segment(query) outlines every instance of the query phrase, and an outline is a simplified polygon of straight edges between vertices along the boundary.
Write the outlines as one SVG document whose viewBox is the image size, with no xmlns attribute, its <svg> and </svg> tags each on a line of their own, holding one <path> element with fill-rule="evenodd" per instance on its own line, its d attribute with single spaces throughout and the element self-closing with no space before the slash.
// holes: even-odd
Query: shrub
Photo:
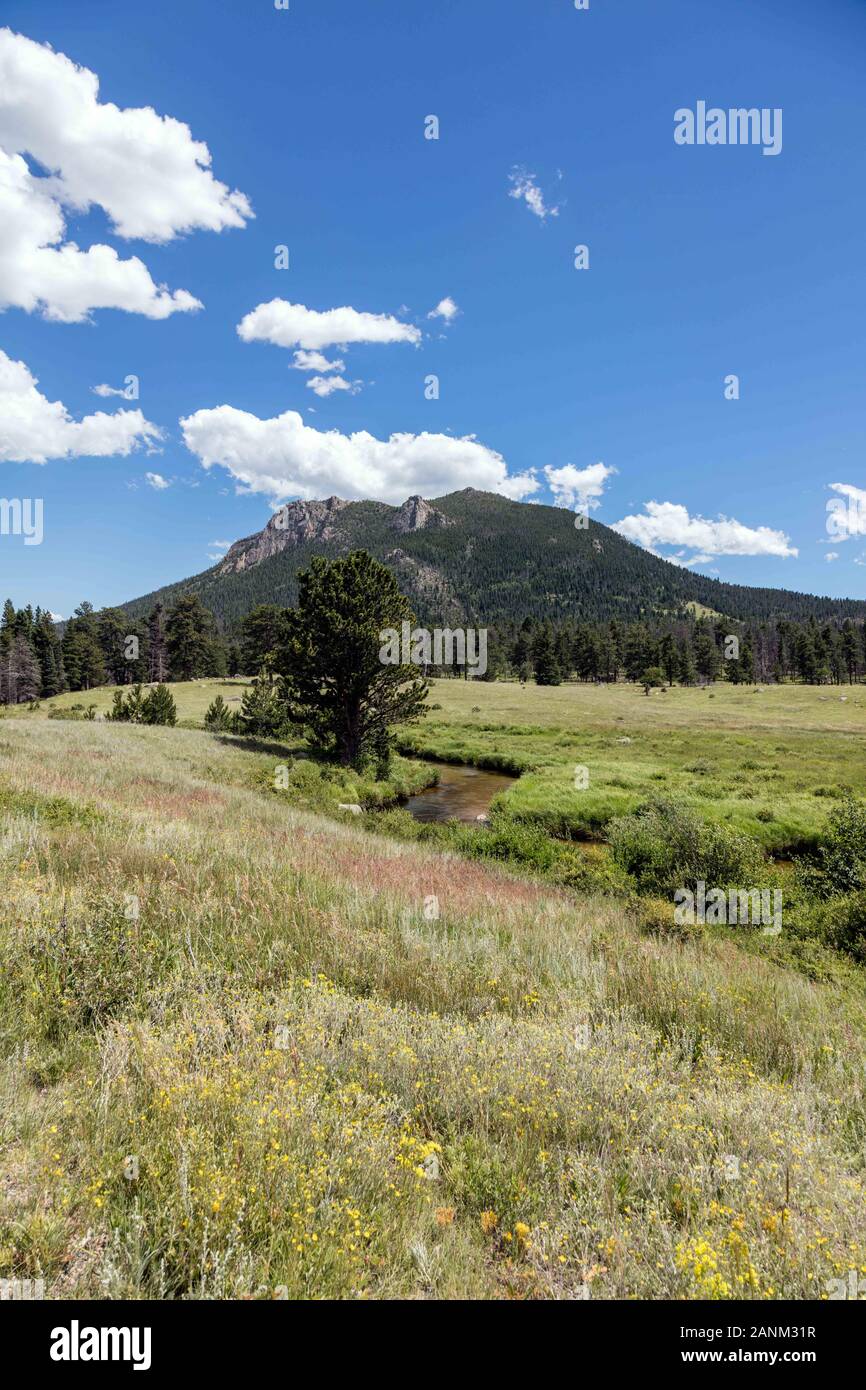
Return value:
<svg viewBox="0 0 866 1390">
<path fill-rule="evenodd" d="M 214 731 L 231 731 L 236 721 L 220 693 L 218 694 L 208 707 L 204 719 L 205 728 Z"/>
<path fill-rule="evenodd" d="M 674 904 L 668 899 L 653 897 L 640 900 L 637 909 L 637 919 L 641 930 L 647 934 L 684 941 L 697 938 L 704 932 L 703 924 L 680 924 L 676 922 Z"/>
<path fill-rule="evenodd" d="M 134 684 L 126 695 L 119 689 L 115 691 L 112 706 L 106 717 L 113 722 L 128 722 L 152 725 L 165 725 L 174 726 L 177 722 L 175 701 L 166 685 L 160 684 L 153 688 L 145 695 L 141 683 Z"/>
<path fill-rule="evenodd" d="M 142 707 L 142 722 L 151 725 L 158 725 L 175 726 L 177 721 L 176 703 L 167 685 L 159 684 L 151 690 L 145 698 Z"/>
<path fill-rule="evenodd" d="M 235 720 L 235 731 L 243 734 L 270 737 L 280 737 L 290 732 L 284 705 L 279 698 L 275 684 L 269 678 L 255 678 L 242 697 L 241 711 Z"/>
<path fill-rule="evenodd" d="M 801 879 L 809 891 L 825 896 L 858 892 L 866 887 L 866 804 L 849 795 L 831 812 L 821 836 L 822 842 L 816 860 L 801 867 Z"/>
<path fill-rule="evenodd" d="M 691 807 L 668 800 L 657 800 L 638 807 L 634 813 L 614 819 L 608 827 L 608 837 L 615 862 L 634 877 L 641 891 L 658 894 L 672 893 L 679 887 L 694 889 L 699 879 L 709 887 L 744 883 L 759 869 L 762 856 L 755 842 L 722 826 L 707 824 Z"/>
<path fill-rule="evenodd" d="M 137 683 L 125 694 L 122 689 L 118 689 L 114 692 L 112 707 L 105 717 L 111 722 L 126 722 L 141 723 L 144 700 L 143 688 L 141 684 Z"/>
</svg>

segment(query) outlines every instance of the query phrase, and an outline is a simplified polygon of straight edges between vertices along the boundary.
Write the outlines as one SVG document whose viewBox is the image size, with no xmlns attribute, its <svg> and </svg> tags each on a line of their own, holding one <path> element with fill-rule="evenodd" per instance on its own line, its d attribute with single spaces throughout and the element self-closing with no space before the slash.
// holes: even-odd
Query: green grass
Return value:
<svg viewBox="0 0 866 1390">
<path fill-rule="evenodd" d="M 766 687 L 760 694 L 751 687 L 715 686 L 708 691 L 676 687 L 648 697 L 631 685 L 541 687 L 436 681 L 432 701 L 442 707 L 402 736 L 403 751 L 524 774 L 502 801 L 512 818 L 538 824 L 559 836 L 599 837 L 610 819 L 659 794 L 694 803 L 704 817 L 751 836 L 770 853 L 786 856 L 814 845 L 833 798 L 846 786 L 859 795 L 866 795 L 866 687 Z M 575 789 L 575 769 L 587 768 L 588 788 Z"/>
<path fill-rule="evenodd" d="M 531 880 L 421 839 L 411 844 L 332 817 L 327 768 L 313 785 L 329 816 L 302 809 L 268 785 L 266 773 L 293 750 L 263 750 L 196 730 L 53 721 L 15 714 L 0 730 L 0 960 L 0 1277 L 45 1277 L 49 1297 L 576 1298 L 587 1285 L 593 1298 L 823 1298 L 828 1282 L 866 1264 L 863 1169 L 866 1008 L 861 973 L 851 966 L 820 982 L 776 962 L 771 944 L 745 951 L 730 934 L 681 940 L 643 930 L 638 912 L 620 902 Z M 528 718 L 506 710 L 522 693 L 494 688 L 486 713 L 558 736 L 580 708 L 585 725 L 603 720 L 596 693 L 531 692 Z M 455 729 L 468 728 L 486 690 L 436 687 Z M 644 732 L 687 709 L 645 701 Z M 725 715 L 745 738 L 745 695 Z M 177 690 L 185 711 L 212 694 Z"/>
<path fill-rule="evenodd" d="M 785 857 L 814 846 L 830 805 L 847 788 L 866 796 L 866 687 L 736 687 L 721 683 L 707 690 L 677 687 L 646 697 L 639 688 L 624 684 L 602 687 L 573 684 L 550 688 L 503 683 L 433 681 L 431 704 L 441 706 L 402 734 L 401 747 L 407 753 L 523 774 L 501 803 L 513 819 L 540 825 L 557 837 L 601 837 L 608 821 L 658 793 L 692 802 L 705 817 L 750 835 L 770 853 Z M 236 708 L 247 682 L 204 680 L 173 685 L 181 725 L 200 728 L 208 705 L 219 694 Z M 107 688 L 44 701 L 35 717 L 92 703 L 100 715 L 110 708 L 113 691 Z M 588 789 L 575 789 L 575 768 L 587 767 Z M 371 797 L 342 795 L 337 799 L 378 804 L 375 792 Z M 29 717 L 22 706 L 12 717 Z"/>
</svg>

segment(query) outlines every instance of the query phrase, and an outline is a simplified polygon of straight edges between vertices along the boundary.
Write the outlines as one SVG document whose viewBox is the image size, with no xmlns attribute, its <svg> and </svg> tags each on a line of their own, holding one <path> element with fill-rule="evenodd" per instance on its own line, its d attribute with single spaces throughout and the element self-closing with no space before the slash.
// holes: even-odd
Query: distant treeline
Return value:
<svg viewBox="0 0 866 1390">
<path fill-rule="evenodd" d="M 689 685 L 723 679 L 738 683 L 796 680 L 811 684 L 856 682 L 866 673 L 866 627 L 849 619 L 819 623 L 813 618 L 800 623 L 785 618 L 744 624 L 723 618 L 681 618 L 645 623 L 542 621 L 527 619 L 519 624 L 505 623 L 488 632 L 488 679 L 515 677 L 552 685 L 568 679 L 613 682 L 623 679 L 642 683 L 648 671 L 661 672 L 666 682 Z"/>
<path fill-rule="evenodd" d="M 96 611 L 88 601 L 81 604 L 67 622 L 58 626 L 47 612 L 30 606 L 17 610 L 7 599 L 0 620 L 0 703 L 18 703 L 71 691 L 83 691 L 100 686 L 187 680 L 203 676 L 222 676 L 240 669 L 240 652 L 219 634 L 212 614 L 205 609 L 196 596 L 186 595 L 178 598 L 167 612 L 157 603 L 146 620 L 132 621 L 120 610 L 111 607 Z"/>
<path fill-rule="evenodd" d="M 782 619 L 745 623 L 714 617 L 677 617 L 648 622 L 585 622 L 526 619 L 488 628 L 488 668 L 484 680 L 519 679 L 550 685 L 566 681 L 627 681 L 692 685 L 726 679 L 735 683 L 797 681 L 812 684 L 858 682 L 866 675 L 866 627 L 849 619 L 824 622 Z M 83 602 L 67 622 L 58 626 L 47 612 L 29 606 L 18 610 L 7 599 L 0 621 L 0 703 L 16 703 L 109 684 L 125 685 L 262 673 L 283 642 L 286 609 L 276 605 L 258 605 L 229 636 L 219 633 L 214 617 L 194 593 L 178 596 L 167 610 L 158 602 L 145 619 L 132 620 L 117 608 L 96 609 Z M 430 668 L 427 674 L 464 676 L 465 670 Z"/>
</svg>

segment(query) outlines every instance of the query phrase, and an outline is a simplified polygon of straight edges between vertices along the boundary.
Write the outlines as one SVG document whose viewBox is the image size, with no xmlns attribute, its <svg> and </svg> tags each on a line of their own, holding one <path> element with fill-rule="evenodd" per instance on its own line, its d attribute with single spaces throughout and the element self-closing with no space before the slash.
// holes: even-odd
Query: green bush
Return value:
<svg viewBox="0 0 866 1390">
<path fill-rule="evenodd" d="M 177 722 L 176 703 L 167 685 L 159 684 L 144 694 L 142 684 L 136 683 L 126 693 L 121 689 L 115 690 L 112 706 L 105 718 L 113 722 L 128 722 L 151 725 L 175 726 Z M 85 718 L 93 716 L 85 714 Z"/>
<path fill-rule="evenodd" d="M 800 877 L 808 891 L 824 897 L 840 894 L 857 893 L 866 888 L 866 803 L 847 795 L 840 805 L 833 809 L 821 834 L 821 844 L 816 859 L 800 866 Z"/>
<path fill-rule="evenodd" d="M 705 823 L 691 807 L 668 800 L 657 800 L 638 807 L 635 812 L 614 819 L 608 827 L 608 837 L 615 862 L 633 877 L 641 891 L 652 894 L 671 894 L 680 886 L 694 890 L 697 882 L 702 880 L 709 888 L 747 883 L 759 870 L 762 860 L 760 849 L 755 842 L 722 826 Z"/>
<path fill-rule="evenodd" d="M 232 713 L 225 702 L 221 694 L 218 694 L 209 706 L 205 714 L 204 721 L 205 728 L 214 731 L 232 731 L 236 721 Z"/>
<path fill-rule="evenodd" d="M 240 713 L 234 717 L 234 732 L 246 735 L 278 738 L 291 736 L 292 728 L 287 719 L 285 706 L 278 696 L 276 685 L 268 678 L 255 678 L 249 688 L 243 693 Z"/>
</svg>

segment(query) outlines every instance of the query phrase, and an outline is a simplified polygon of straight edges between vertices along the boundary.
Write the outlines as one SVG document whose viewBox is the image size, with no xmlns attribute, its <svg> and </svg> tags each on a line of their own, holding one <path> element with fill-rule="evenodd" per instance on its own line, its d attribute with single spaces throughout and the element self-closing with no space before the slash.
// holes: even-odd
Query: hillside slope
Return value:
<svg viewBox="0 0 866 1390">
<path fill-rule="evenodd" d="M 866 602 L 825 598 L 781 590 L 740 586 L 705 577 L 648 553 L 595 520 L 577 530 L 573 513 L 562 508 L 513 502 L 500 496 L 468 488 L 431 501 L 411 497 L 399 508 L 371 501 L 294 502 L 277 512 L 261 532 L 235 543 L 221 562 L 204 572 L 125 604 L 132 617 L 146 613 L 158 599 L 167 604 L 180 592 L 196 592 L 224 625 L 232 626 L 258 603 L 295 603 L 298 575 L 316 553 L 331 557 L 363 547 L 393 569 L 421 621 L 434 625 L 463 622 L 492 623 L 506 618 L 543 617 L 634 621 L 661 611 L 676 612 L 696 604 L 735 619 L 866 617 Z"/>
<path fill-rule="evenodd" d="M 642 935 L 620 903 L 570 894 L 295 810 L 264 784 L 275 760 L 196 730 L 10 719 L 0 750 L 0 868 L 5 888 L 0 914 L 0 1021 L 8 1053 L 0 1072 L 5 1123 L 0 1165 L 0 1276 L 45 1278 L 47 1296 L 104 1298 L 655 1299 L 818 1299 L 866 1261 L 862 1167 L 863 1000 L 859 990 L 811 983 L 724 940 L 691 944 Z M 432 894 L 441 912 L 432 923 L 424 912 Z"/>
</svg>

